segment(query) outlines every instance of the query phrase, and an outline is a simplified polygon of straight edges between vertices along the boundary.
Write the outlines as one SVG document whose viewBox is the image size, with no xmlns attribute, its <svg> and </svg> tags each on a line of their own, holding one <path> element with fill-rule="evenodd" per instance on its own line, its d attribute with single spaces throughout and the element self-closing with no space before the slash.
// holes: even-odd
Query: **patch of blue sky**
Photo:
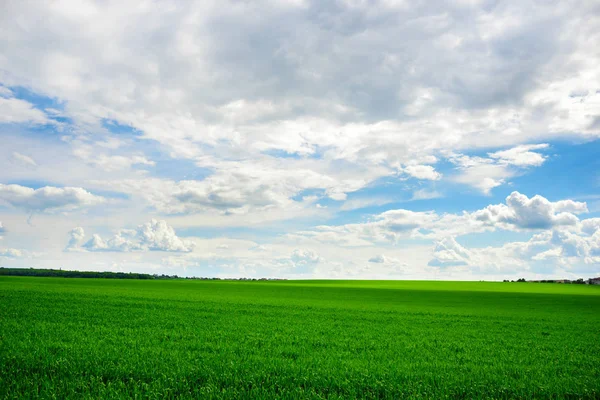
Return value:
<svg viewBox="0 0 600 400">
<path fill-rule="evenodd" d="M 548 157 L 546 161 L 541 167 L 532 168 L 522 175 L 511 179 L 513 189 L 529 196 L 539 194 L 553 201 L 564 199 L 574 199 L 583 198 L 587 196 L 600 194 L 600 140 L 583 143 L 576 143 L 564 141 L 551 142 L 551 148 L 547 151 Z"/>
<path fill-rule="evenodd" d="M 58 184 L 54 182 L 41 180 L 13 180 L 4 183 L 8 185 L 13 184 L 22 186 L 30 188 L 36 190 L 47 186 L 61 188 L 69 186 L 65 185 Z M 104 190 L 99 190 L 85 189 L 95 195 L 113 199 L 128 199 L 130 195 L 120 192 L 116 191 Z"/>
<path fill-rule="evenodd" d="M 100 190 L 95 189 L 91 190 L 87 190 L 91 193 L 95 195 L 100 196 L 111 199 L 129 199 L 130 197 L 128 194 L 116 191 L 104 190 Z"/>
<path fill-rule="evenodd" d="M 321 198 L 325 195 L 325 191 L 321 189 L 307 189 L 300 192 L 291 198 L 295 201 L 302 202 L 304 197 L 318 196 L 317 197 Z M 320 199 L 316 202 L 321 203 L 323 199 Z"/>
<path fill-rule="evenodd" d="M 38 189 L 47 186 L 62 187 L 62 186 L 54 184 L 53 183 L 49 181 L 37 180 L 30 180 L 24 179 L 26 180 L 13 180 L 5 182 L 1 182 L 8 185 L 12 184 L 22 186 L 34 189 Z"/>
<path fill-rule="evenodd" d="M 32 104 L 37 108 L 42 110 L 47 109 L 53 109 L 57 110 L 62 111 L 64 110 L 65 102 L 61 101 L 57 98 L 50 97 L 30 90 L 30 89 L 20 86 L 12 86 L 7 88 L 12 92 L 14 97 L 28 102 Z"/>
<path fill-rule="evenodd" d="M 203 180 L 214 173 L 213 169 L 197 166 L 193 160 L 185 159 L 176 159 L 171 157 L 167 154 L 159 152 L 151 152 L 144 152 L 149 159 L 155 162 L 155 166 L 141 165 L 140 168 L 149 171 L 153 177 L 159 178 L 170 179 L 177 181 L 188 180 Z"/>
<path fill-rule="evenodd" d="M 143 132 L 129 125 L 121 123 L 115 120 L 109 119 L 102 119 L 102 126 L 113 134 L 117 135 L 121 137 L 130 137 L 134 138 L 142 136 Z"/>
<path fill-rule="evenodd" d="M 283 150 L 275 149 L 269 149 L 271 150 L 266 150 L 261 153 L 275 158 L 294 159 L 301 159 L 305 158 L 304 156 L 298 153 L 294 152 L 288 152 Z"/>
</svg>

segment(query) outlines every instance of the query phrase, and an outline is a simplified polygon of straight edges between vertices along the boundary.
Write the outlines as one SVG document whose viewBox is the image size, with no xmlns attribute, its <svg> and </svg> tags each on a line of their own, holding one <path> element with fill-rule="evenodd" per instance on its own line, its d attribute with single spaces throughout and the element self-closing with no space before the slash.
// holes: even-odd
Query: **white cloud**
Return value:
<svg viewBox="0 0 600 400">
<path fill-rule="evenodd" d="M 73 154 L 77 157 L 85 161 L 86 163 L 99 168 L 105 171 L 116 171 L 128 169 L 135 165 L 141 165 L 154 166 L 155 162 L 150 160 L 141 154 L 125 155 L 105 154 L 102 149 L 106 148 L 111 149 L 117 148 L 122 145 L 122 141 L 114 141 L 114 137 L 107 140 L 102 142 L 86 143 L 79 140 L 69 140 L 74 147 Z"/>
<path fill-rule="evenodd" d="M 34 159 L 26 155 L 16 152 L 12 152 L 12 157 L 14 161 L 23 165 L 31 167 L 35 167 L 38 165 L 37 164 Z"/>
<path fill-rule="evenodd" d="M 429 165 L 408 165 L 402 170 L 413 178 L 424 180 L 439 180 L 443 176 L 439 172 L 435 171 L 435 168 Z"/>
<path fill-rule="evenodd" d="M 507 180 L 523 172 L 525 168 L 532 167 L 537 167 L 543 164 L 547 157 L 531 150 L 542 150 L 550 147 L 546 144 L 539 144 L 535 145 L 523 145 L 504 150 L 488 153 L 488 158 L 482 157 L 475 157 L 459 154 L 451 154 L 448 159 L 455 164 L 459 173 L 452 178 L 455 182 L 469 185 L 479 190 L 484 194 L 489 195 L 492 189 L 507 183 Z"/>
<path fill-rule="evenodd" d="M 18 249 L 9 248 L 5 249 L 0 249 L 0 257 L 13 258 L 19 258 L 23 256 L 24 255 L 22 251 Z"/>
<path fill-rule="evenodd" d="M 82 188 L 68 187 L 61 188 L 48 186 L 36 189 L 14 184 L 8 185 L 0 184 L 0 201 L 18 208 L 22 208 L 29 211 L 73 210 L 81 208 L 94 206 L 103 203 L 107 200 L 100 196 L 95 195 Z"/>
<path fill-rule="evenodd" d="M 532 236 L 530 240 L 523 242 L 509 242 L 499 247 L 488 247 L 467 249 L 457 243 L 452 236 L 437 243 L 434 249 L 430 265 L 450 268 L 454 266 L 467 266 L 473 271 L 484 273 L 496 272 L 513 273 L 521 271 L 535 271 L 547 274 L 559 271 L 571 271 L 576 274 L 595 268 L 600 268 L 600 229 L 590 234 L 582 234 L 566 231 L 549 230 Z"/>
<path fill-rule="evenodd" d="M 30 103 L 21 99 L 0 97 L 0 123 L 22 123 L 43 124 L 52 123 L 43 112 L 37 109 Z"/>
<path fill-rule="evenodd" d="M 232 4 L 218 6 L 205 0 L 174 5 L 167 10 L 118 5 L 110 2 L 73 18 L 70 4 L 57 4 L 31 8 L 17 2 L 4 9 L 1 34 L 8 39 L 2 43 L 1 79 L 5 85 L 25 86 L 65 102 L 64 115 L 72 119 L 78 130 L 107 134 L 103 122 L 108 119 L 133 128 L 175 157 L 196 160 L 209 154 L 251 165 L 264 152 L 274 151 L 302 157 L 319 156 L 331 164 L 342 161 L 355 166 L 408 167 L 408 173 L 420 179 L 441 179 L 431 165 L 410 164 L 448 150 L 511 147 L 562 135 L 592 138 L 600 134 L 593 124 L 600 95 L 587 89 L 600 81 L 595 67 L 600 56 L 588 48 L 597 21 L 585 3 L 570 8 L 557 4 L 507 3 L 491 9 L 477 5 L 437 4 L 434 13 L 417 5 L 390 8 L 382 4 L 370 6 L 368 11 L 344 2 L 324 13 L 317 3 L 306 3 L 304 7 Z M 498 164 L 516 167 L 539 165 L 543 159 L 530 144 L 519 150 L 504 150 L 489 154 Z M 490 191 L 511 176 L 483 176 L 479 190 Z M 97 163 L 106 167 L 131 164 L 126 155 L 108 155 Z M 348 191 L 328 191 L 334 199 L 343 200 Z M 388 37 L 403 37 L 402 46 L 389 41 Z M 81 32 L 76 39 L 68 32 Z"/>
<path fill-rule="evenodd" d="M 240 215 L 260 211 L 310 206 L 313 201 L 295 201 L 294 197 L 309 189 L 324 191 L 324 196 L 337 200 L 345 200 L 346 194 L 363 188 L 377 176 L 367 170 L 353 174 L 349 172 L 321 170 L 319 165 L 308 168 L 305 162 L 279 161 L 264 158 L 252 163 L 204 161 L 198 165 L 208 167 L 218 165 L 218 171 L 202 180 L 187 180 L 175 181 L 167 179 L 148 178 L 131 180 L 103 181 L 91 181 L 94 185 L 112 190 L 118 190 L 139 198 L 160 212 L 172 214 L 190 214 L 216 210 L 223 213 Z"/>
<path fill-rule="evenodd" d="M 113 236 L 106 240 L 97 234 L 93 234 L 91 239 L 81 245 L 84 239 L 84 232 L 82 228 L 76 228 L 71 231 L 69 243 L 66 249 L 68 251 L 86 250 L 91 252 L 100 251 L 122 252 L 141 251 L 189 252 L 193 250 L 194 244 L 190 241 L 179 238 L 172 227 L 167 224 L 166 221 L 152 219 L 151 221 L 139 226 L 135 230 L 125 229 L 121 229 Z"/>
<path fill-rule="evenodd" d="M 335 243 L 346 246 L 368 246 L 374 243 L 396 242 L 402 239 L 434 239 L 441 240 L 449 236 L 459 236 L 467 234 L 501 229 L 514 231 L 529 230 L 541 230 L 565 227 L 578 229 L 579 219 L 575 214 L 587 213 L 587 204 L 570 200 L 551 202 L 539 195 L 530 198 L 517 192 L 514 192 L 506 198 L 506 204 L 491 205 L 470 213 L 465 211 L 461 214 L 444 214 L 440 215 L 433 211 L 419 212 L 404 209 L 390 210 L 375 216 L 368 222 L 335 226 L 318 226 L 314 230 L 298 232 L 289 236 L 299 238 L 310 238 L 327 243 Z M 441 241 L 441 245 L 454 244 Z"/>
<path fill-rule="evenodd" d="M 69 232 L 69 234 L 70 238 L 66 248 L 66 250 L 70 251 L 79 249 L 84 239 L 85 235 L 84 229 L 81 227 L 77 227 L 73 229 Z"/>
<path fill-rule="evenodd" d="M 472 256 L 470 252 L 454 240 L 454 237 L 449 236 L 437 242 L 433 251 L 433 259 L 430 265 L 435 266 L 448 266 L 467 265 L 471 260 Z"/>
<path fill-rule="evenodd" d="M 546 159 L 547 158 L 543 155 L 530 150 L 539 150 L 549 148 L 548 144 L 539 144 L 535 145 L 522 145 L 507 150 L 499 151 L 492 153 L 488 153 L 489 157 L 496 160 L 501 164 L 512 165 L 520 167 L 539 166 L 543 164 Z"/>
<path fill-rule="evenodd" d="M 368 262 L 375 263 L 385 263 L 386 259 L 387 258 L 383 255 L 382 254 L 371 257 L 368 261 Z"/>
<path fill-rule="evenodd" d="M 291 255 L 290 258 L 296 266 L 303 266 L 312 265 L 324 262 L 324 259 L 315 252 L 311 250 L 307 249 L 295 249 Z"/>
<path fill-rule="evenodd" d="M 587 207 L 585 203 L 568 200 L 553 203 L 541 196 L 537 195 L 531 198 L 517 192 L 512 192 L 506 199 L 506 205 L 491 205 L 482 210 L 473 213 L 474 219 L 481 222 L 486 225 L 492 225 L 504 228 L 529 229 L 548 229 L 561 226 L 571 226 L 576 225 L 580 220 L 574 215 L 587 212 Z"/>
<path fill-rule="evenodd" d="M 435 190 L 423 189 L 419 189 L 414 192 L 412 197 L 411 200 L 425 200 L 439 198 L 443 197 L 443 195 L 439 192 Z"/>
<path fill-rule="evenodd" d="M 375 206 L 380 206 L 391 203 L 393 200 L 389 198 L 379 197 L 370 197 L 368 198 L 356 198 L 345 201 L 340 208 L 341 211 L 347 211 L 365 208 Z"/>
</svg>

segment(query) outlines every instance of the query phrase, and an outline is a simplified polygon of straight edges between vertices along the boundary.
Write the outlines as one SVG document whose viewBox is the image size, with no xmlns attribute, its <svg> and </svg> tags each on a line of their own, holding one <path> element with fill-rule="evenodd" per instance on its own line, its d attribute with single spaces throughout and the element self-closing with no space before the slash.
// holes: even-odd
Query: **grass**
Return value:
<svg viewBox="0 0 600 400">
<path fill-rule="evenodd" d="M 246 398 L 390 398 L 600 398 L 600 287 L 551 284 L 459 282 L 315 281 L 241 282 L 211 281 L 143 281 L 15 277 L 0 277 L 0 398 Z"/>
</svg>

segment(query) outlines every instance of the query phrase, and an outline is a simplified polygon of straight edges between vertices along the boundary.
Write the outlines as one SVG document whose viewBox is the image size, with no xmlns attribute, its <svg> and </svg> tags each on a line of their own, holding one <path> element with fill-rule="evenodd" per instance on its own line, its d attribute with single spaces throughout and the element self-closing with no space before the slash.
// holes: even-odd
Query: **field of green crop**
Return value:
<svg viewBox="0 0 600 400">
<path fill-rule="evenodd" d="M 456 282 L 314 281 L 243 282 L 174 280 L 154 281 L 11 277 L 0 277 L 0 398 L 209 398 L 344 398 L 556 398 L 600 398 L 600 287 L 552 284 Z"/>
</svg>

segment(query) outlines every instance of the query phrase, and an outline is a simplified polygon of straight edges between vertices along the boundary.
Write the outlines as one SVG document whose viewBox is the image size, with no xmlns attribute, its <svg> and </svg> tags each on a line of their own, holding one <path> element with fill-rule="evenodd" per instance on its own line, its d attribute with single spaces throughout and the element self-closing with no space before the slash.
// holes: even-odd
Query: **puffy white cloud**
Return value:
<svg viewBox="0 0 600 400">
<path fill-rule="evenodd" d="M 429 165 L 409 165 L 402 170 L 413 178 L 424 180 L 437 180 L 441 179 L 442 175 L 434 169 L 436 168 Z"/>
<path fill-rule="evenodd" d="M 69 232 L 69 234 L 70 238 L 66 248 L 68 250 L 74 250 L 79 249 L 84 239 L 85 235 L 84 229 L 81 227 L 77 227 L 73 229 Z"/>
<path fill-rule="evenodd" d="M 0 221 L 0 239 L 5 232 L 5 229 L 2 223 L 2 221 Z"/>
<path fill-rule="evenodd" d="M 548 274 L 558 270 L 578 272 L 586 271 L 590 268 L 600 268 L 600 229 L 590 234 L 582 234 L 566 231 L 549 230 L 532 236 L 527 242 L 509 242 L 499 247 L 488 247 L 467 249 L 456 242 L 454 238 L 450 237 L 436 243 L 429 265 L 442 267 L 467 266 L 470 270 L 485 273 L 496 272 L 513 273 L 521 271 L 535 271 Z"/>
<path fill-rule="evenodd" d="M 458 243 L 456 241 L 454 237 L 446 237 L 436 243 L 433 253 L 433 259 L 429 264 L 433 266 L 448 266 L 467 265 L 472 257 L 470 252 Z"/>
<path fill-rule="evenodd" d="M 537 150 L 546 149 L 550 146 L 547 144 L 538 144 L 534 145 L 522 145 L 506 150 L 489 153 L 489 157 L 496 160 L 501 164 L 512 165 L 521 167 L 538 166 L 542 165 L 546 159 L 544 155 L 530 150 Z"/>
<path fill-rule="evenodd" d="M 76 228 L 72 230 L 70 234 L 71 238 L 67 247 L 67 251 L 87 250 L 92 252 L 99 251 L 121 252 L 142 251 L 191 252 L 194 246 L 193 242 L 178 237 L 172 227 L 167 224 L 165 220 L 157 220 L 153 219 L 149 222 L 139 226 L 135 230 L 127 229 L 121 229 L 114 235 L 106 240 L 97 234 L 93 234 L 91 238 L 81 246 L 85 236 L 82 228 Z"/>
<path fill-rule="evenodd" d="M 386 257 L 382 254 L 371 257 L 368 261 L 368 262 L 375 263 L 385 263 L 386 261 Z"/>
<path fill-rule="evenodd" d="M 0 202 L 30 211 L 63 210 L 73 210 L 81 208 L 94 206 L 106 202 L 105 198 L 93 194 L 82 188 L 70 187 L 61 188 L 48 186 L 36 189 L 14 184 L 8 185 L 0 184 Z"/>
<path fill-rule="evenodd" d="M 595 232 L 600 231 L 600 218 L 590 218 L 582 221 L 581 226 L 582 224 L 582 231 L 587 234 L 590 235 L 594 234 Z"/>
<path fill-rule="evenodd" d="M 303 266 L 312 265 L 320 263 L 325 260 L 315 252 L 311 250 L 307 249 L 295 249 L 291 255 L 290 258 L 296 266 Z"/>
<path fill-rule="evenodd" d="M 443 238 L 450 236 L 459 236 L 467 234 L 500 229 L 517 231 L 524 230 L 541 230 L 564 227 L 579 229 L 579 218 L 574 214 L 587 213 L 587 207 L 585 203 L 568 200 L 552 202 L 541 196 L 537 195 L 531 198 L 514 191 L 506 200 L 506 204 L 490 205 L 483 209 L 472 212 L 464 212 L 460 214 L 444 214 L 440 215 L 433 211 L 419 212 L 404 209 L 390 210 L 377 215 L 368 222 L 335 226 L 318 226 L 313 230 L 294 233 L 289 236 L 311 238 L 326 243 L 335 243 L 347 246 L 366 246 L 381 242 L 396 242 L 402 239 L 439 239 L 440 252 L 447 250 L 443 246 L 450 246 L 456 251 L 458 244 Z M 586 223 L 586 229 L 591 229 L 592 223 Z"/>
<path fill-rule="evenodd" d="M 531 229 L 547 229 L 560 226 L 572 226 L 577 224 L 579 220 L 574 214 L 587 212 L 587 207 L 585 203 L 568 200 L 553 203 L 541 196 L 537 195 L 531 198 L 517 192 L 513 192 L 506 198 L 506 205 L 491 205 L 482 210 L 473 213 L 474 219 L 488 225 L 492 225 L 504 228 Z"/>
</svg>

